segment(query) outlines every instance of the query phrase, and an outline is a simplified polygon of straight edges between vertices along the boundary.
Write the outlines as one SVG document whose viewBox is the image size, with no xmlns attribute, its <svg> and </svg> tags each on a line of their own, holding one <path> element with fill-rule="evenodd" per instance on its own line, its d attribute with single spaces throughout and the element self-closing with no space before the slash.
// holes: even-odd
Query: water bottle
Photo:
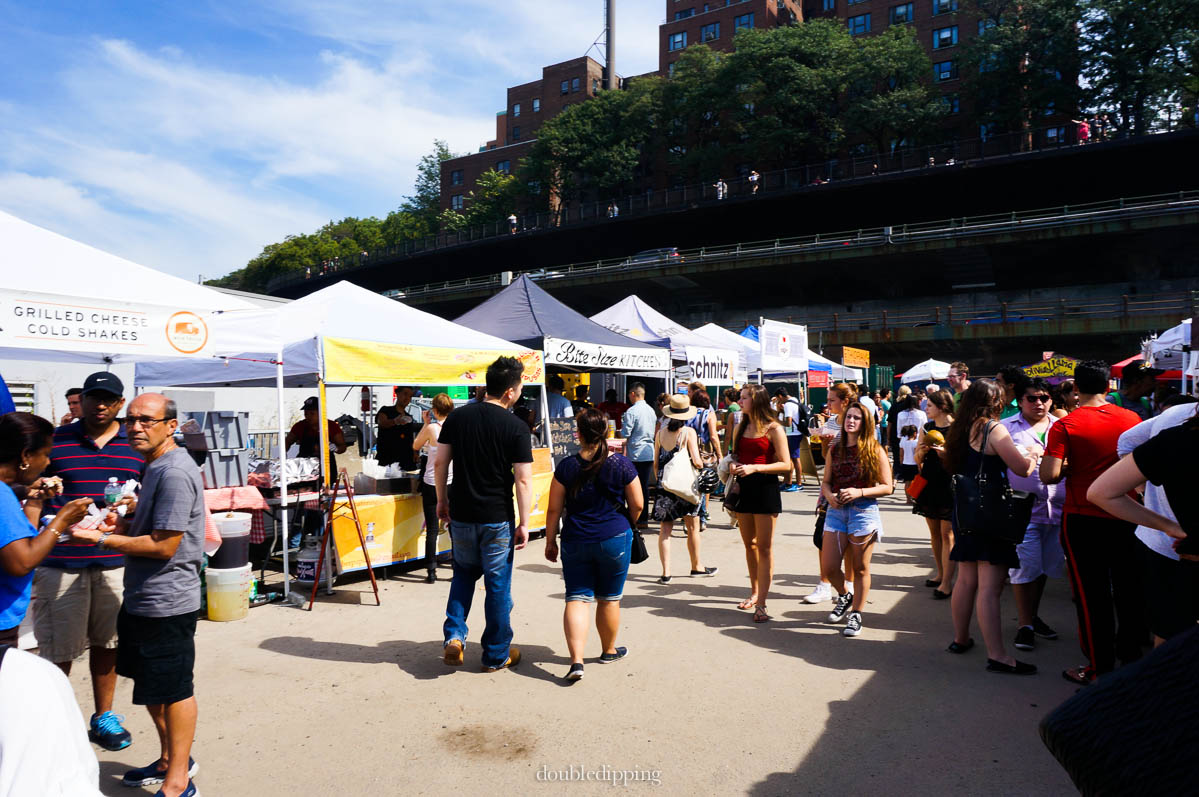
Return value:
<svg viewBox="0 0 1199 797">
<path fill-rule="evenodd" d="M 104 490 L 105 502 L 107 506 L 111 507 L 117 504 L 123 496 L 123 487 L 121 486 L 117 477 L 110 477 Z"/>
</svg>

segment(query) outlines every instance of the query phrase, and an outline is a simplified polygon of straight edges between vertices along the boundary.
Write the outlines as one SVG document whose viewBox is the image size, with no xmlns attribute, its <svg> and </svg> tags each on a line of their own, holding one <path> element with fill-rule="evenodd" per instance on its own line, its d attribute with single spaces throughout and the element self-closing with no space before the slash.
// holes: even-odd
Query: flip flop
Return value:
<svg viewBox="0 0 1199 797">
<path fill-rule="evenodd" d="M 1092 683 L 1093 678 L 1088 672 L 1086 666 L 1066 668 L 1062 673 L 1064 679 L 1080 686 L 1087 686 Z"/>
<path fill-rule="evenodd" d="M 751 598 L 747 598 L 738 604 L 737 608 L 741 610 L 748 610 L 754 607 L 757 599 Z"/>
</svg>

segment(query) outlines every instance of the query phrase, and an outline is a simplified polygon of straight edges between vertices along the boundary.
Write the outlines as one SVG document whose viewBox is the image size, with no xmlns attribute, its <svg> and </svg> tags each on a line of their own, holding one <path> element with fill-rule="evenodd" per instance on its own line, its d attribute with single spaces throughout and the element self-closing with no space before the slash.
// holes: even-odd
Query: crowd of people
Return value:
<svg viewBox="0 0 1199 797">
<path fill-rule="evenodd" d="M 928 523 L 932 573 L 925 584 L 934 600 L 947 600 L 948 653 L 965 656 L 975 647 L 972 624 L 982 637 L 988 673 L 1032 675 L 1038 668 L 1011 655 L 1059 635 L 1037 614 L 1048 580 L 1068 576 L 1078 615 L 1082 662 L 1062 675 L 1082 687 L 1199 623 L 1199 505 L 1194 498 L 1199 402 L 1159 389 L 1152 369 L 1127 368 L 1119 390 L 1111 390 L 1107 363 L 1081 360 L 1071 378 L 1054 386 L 1017 368 L 1000 368 L 994 378 L 972 379 L 966 363 L 954 363 L 944 388 L 935 383 L 865 394 L 851 383 L 835 383 L 818 411 L 785 389 L 753 384 L 723 391 L 715 408 L 707 388 L 698 382 L 648 403 L 644 384 L 632 383 L 623 402 L 612 389 L 597 407 L 580 391 L 570 402 L 560 377 L 550 377 L 549 415 L 574 418 L 580 448 L 557 463 L 548 499 L 544 556 L 563 567 L 568 681 L 582 679 L 593 602 L 603 665 L 630 654 L 618 641 L 624 587 L 642 532 L 657 524 L 659 585 L 672 582 L 671 538 L 681 520 L 693 579 L 721 575 L 703 556 L 703 529 L 719 500 L 744 544 L 748 593 L 734 605 L 760 624 L 769 623 L 782 493 L 803 490 L 805 448 L 820 449 L 824 463 L 814 510 L 783 522 L 812 522 L 820 579 L 804 602 L 832 605 L 826 620 L 854 638 L 866 627 L 872 556 L 885 535 L 880 505 L 902 483 L 910 511 Z M 22 411 L 0 416 L 0 651 L 15 669 L 62 696 L 72 662 L 87 652 L 95 705 L 86 736 L 108 750 L 121 750 L 133 741 L 113 706 L 117 676 L 133 679 L 133 704 L 146 705 L 159 737 L 159 757 L 124 776 L 126 785 L 161 784 L 165 797 L 194 794 L 195 761 L 190 754 L 197 718 L 193 673 L 205 509 L 197 467 L 174 441 L 178 411 L 167 396 L 145 392 L 126 404 L 120 379 L 103 371 L 88 377 L 59 426 Z M 512 411 L 521 401 L 523 364 L 502 356 L 487 369 L 485 390 L 459 408 L 444 393 L 436 395 L 418 433 L 412 433 L 411 389 L 397 390 L 396 406 L 379 411 L 380 430 L 398 460 L 426 459 L 422 491 L 428 527 L 445 522 L 451 531 L 453 568 L 443 628 L 445 664 L 463 665 L 477 581 L 484 580 L 484 631 L 479 637 L 483 670 L 496 672 L 521 662 L 511 626 L 513 557 L 529 543 L 533 463 L 531 426 Z M 35 582 L 38 596 L 33 621 L 42 662 L 14 648 Z M 286 442 L 312 447 L 320 421 L 309 406 Z M 63 794 L 96 775 L 87 765 L 55 770 Z M 1005 630 L 1000 604 L 1008 582 L 1016 599 L 1017 627 Z M 16 781 L 33 776 L 6 754 L 0 772 Z M 106 485 L 139 481 L 139 492 L 113 500 Z M 613 453 L 606 440 L 613 426 L 620 428 L 625 453 Z M 428 582 L 436 582 L 436 547 L 428 548 Z M 5 751 L 29 744 L 0 734 Z"/>
</svg>

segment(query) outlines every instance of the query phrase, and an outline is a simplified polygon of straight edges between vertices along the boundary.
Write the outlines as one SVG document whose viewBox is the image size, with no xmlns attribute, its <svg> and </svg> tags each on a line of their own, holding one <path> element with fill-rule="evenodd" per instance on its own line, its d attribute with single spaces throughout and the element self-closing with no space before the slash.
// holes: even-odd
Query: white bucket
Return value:
<svg viewBox="0 0 1199 797">
<path fill-rule="evenodd" d="M 205 576 L 207 593 L 208 619 L 214 621 L 230 621 L 243 619 L 248 615 L 250 590 L 253 581 L 251 564 L 232 569 L 206 569 Z"/>
</svg>

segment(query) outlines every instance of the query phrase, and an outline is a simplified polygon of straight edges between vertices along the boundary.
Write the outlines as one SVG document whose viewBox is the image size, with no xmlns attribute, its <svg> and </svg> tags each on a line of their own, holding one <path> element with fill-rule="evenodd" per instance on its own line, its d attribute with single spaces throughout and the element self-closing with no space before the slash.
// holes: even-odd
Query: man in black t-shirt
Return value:
<svg viewBox="0 0 1199 797">
<path fill-rule="evenodd" d="M 523 364 L 513 357 L 500 357 L 487 369 L 485 400 L 458 408 L 446 418 L 441 430 L 435 468 L 438 516 L 449 523 L 453 548 L 453 571 L 444 626 L 444 661 L 451 665 L 462 665 L 467 629 L 466 623 L 478 579 L 483 576 L 486 590 L 485 612 L 486 626 L 481 638 L 483 670 L 494 671 L 518 664 L 521 652 L 510 643 L 513 635 L 510 620 L 512 604 L 510 590 L 514 551 L 526 545 L 531 504 L 532 454 L 529 427 L 509 411 L 521 395 Z M 513 510 L 513 487 L 520 516 L 518 523 Z M 453 484 L 447 485 L 450 462 L 454 473 Z"/>
<path fill-rule="evenodd" d="M 380 467 L 399 462 L 406 471 L 416 469 L 416 462 L 412 444 L 415 437 L 416 422 L 407 409 L 414 393 L 412 387 L 399 387 L 396 391 L 395 405 L 380 408 L 376 416 L 378 431 L 376 446 L 377 459 Z"/>
</svg>

